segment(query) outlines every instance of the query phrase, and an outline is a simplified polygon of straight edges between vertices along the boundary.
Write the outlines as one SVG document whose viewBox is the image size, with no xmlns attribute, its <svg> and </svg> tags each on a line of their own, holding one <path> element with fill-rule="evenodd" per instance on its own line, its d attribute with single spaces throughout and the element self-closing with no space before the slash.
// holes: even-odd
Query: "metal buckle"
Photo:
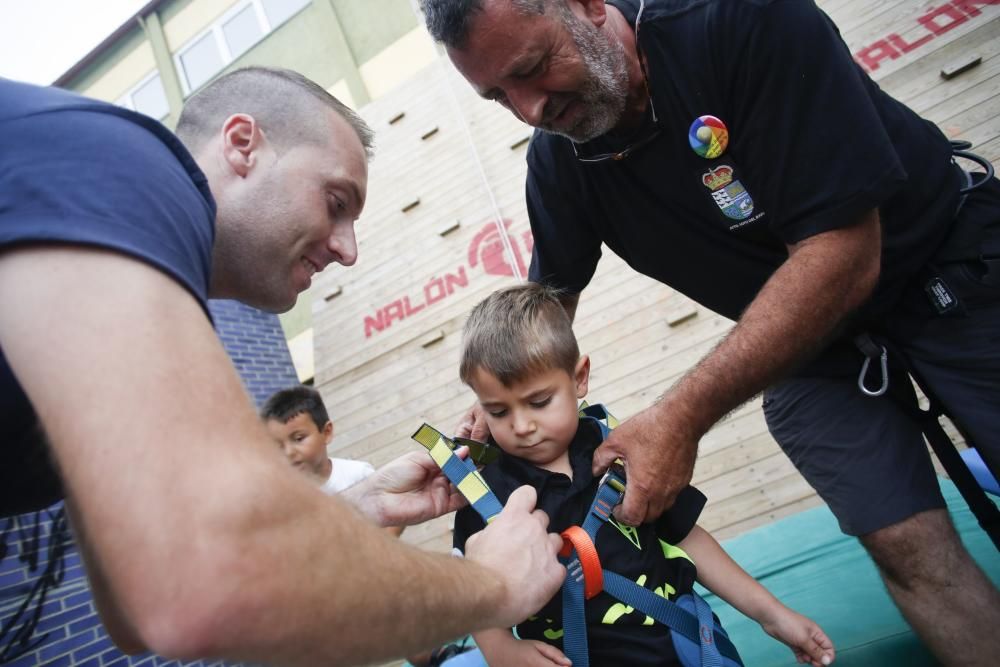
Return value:
<svg viewBox="0 0 1000 667">
<path fill-rule="evenodd" d="M 880 345 L 880 362 L 882 378 L 882 383 L 879 389 L 874 391 L 868 389 L 865 384 L 865 378 L 871 362 L 872 357 L 866 356 L 859 374 L 857 383 L 860 390 L 865 394 L 871 397 L 878 397 L 885 394 L 889 385 L 889 380 L 887 364 L 887 352 L 885 347 Z"/>
</svg>

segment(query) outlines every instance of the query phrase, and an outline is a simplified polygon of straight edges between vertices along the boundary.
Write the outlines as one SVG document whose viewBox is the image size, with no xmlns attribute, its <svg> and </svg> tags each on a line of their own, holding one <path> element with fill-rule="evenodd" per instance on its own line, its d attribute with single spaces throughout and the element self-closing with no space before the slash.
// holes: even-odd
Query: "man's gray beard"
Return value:
<svg viewBox="0 0 1000 667">
<path fill-rule="evenodd" d="M 595 27 L 585 24 L 567 10 L 562 18 L 582 58 L 588 74 L 588 79 L 585 86 L 578 96 L 578 100 L 583 106 L 582 115 L 574 127 L 561 130 L 542 127 L 543 130 L 562 135 L 578 143 L 586 142 L 607 133 L 617 125 L 625 109 L 628 91 L 628 78 L 624 48 L 619 41 L 606 38 Z"/>
</svg>

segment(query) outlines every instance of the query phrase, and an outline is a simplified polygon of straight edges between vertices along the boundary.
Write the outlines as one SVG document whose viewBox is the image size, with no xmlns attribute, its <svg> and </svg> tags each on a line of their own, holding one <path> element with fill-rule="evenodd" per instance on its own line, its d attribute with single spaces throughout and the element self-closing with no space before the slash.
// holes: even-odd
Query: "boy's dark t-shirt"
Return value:
<svg viewBox="0 0 1000 667">
<path fill-rule="evenodd" d="M 707 499 L 694 487 L 687 487 L 678 496 L 676 503 L 656 522 L 633 528 L 607 523 L 599 529 L 596 544 L 602 566 L 673 600 L 679 595 L 691 591 L 696 577 L 696 567 L 675 545 L 684 539 L 694 526 Z M 499 460 L 483 469 L 482 476 L 503 504 L 515 489 L 527 483 L 538 491 L 538 507 L 550 516 L 550 531 L 560 532 L 570 526 L 583 524 L 600 482 L 591 472 L 592 454 L 602 440 L 599 428 L 593 421 L 584 419 L 569 450 L 573 481 L 563 474 L 546 471 L 518 458 L 502 453 Z M 646 615 L 636 611 L 627 612 L 627 606 L 603 592 L 586 604 L 590 661 L 593 667 L 616 665 L 679 665 L 668 630 L 660 624 L 646 624 Z M 519 638 L 543 641 L 562 649 L 562 598 L 558 593 L 535 615 L 516 627 Z M 485 527 L 483 520 L 470 506 L 456 513 L 453 545 L 463 551 L 467 538 Z"/>
</svg>

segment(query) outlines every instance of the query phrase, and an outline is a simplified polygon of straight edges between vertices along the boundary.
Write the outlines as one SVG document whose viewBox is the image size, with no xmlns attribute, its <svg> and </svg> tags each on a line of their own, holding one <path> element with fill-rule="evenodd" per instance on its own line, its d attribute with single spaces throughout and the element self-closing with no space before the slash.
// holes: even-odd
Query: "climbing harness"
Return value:
<svg viewBox="0 0 1000 667">
<path fill-rule="evenodd" d="M 715 620 L 708 605 L 694 590 L 671 601 L 602 566 L 595 545 L 598 530 L 609 521 L 612 509 L 620 502 L 626 487 L 624 467 L 617 460 L 602 479 L 583 526 L 572 526 L 561 533 L 564 541 L 559 557 L 568 570 L 562 589 L 563 611 L 563 651 L 576 667 L 587 667 L 589 663 L 584 603 L 603 590 L 627 605 L 651 617 L 669 629 L 676 652 L 684 667 L 742 667 L 742 661 L 725 631 Z M 474 462 L 460 459 L 455 453 L 456 443 L 425 423 L 412 437 L 426 448 L 447 477 L 469 501 L 487 524 L 501 511 L 502 507 L 477 470 Z M 600 404 L 589 406 L 584 403 L 580 412 L 581 420 L 593 421 L 601 429 L 602 441 L 619 422 Z"/>
<path fill-rule="evenodd" d="M 888 359 L 891 353 L 892 358 L 915 382 L 927 399 L 928 405 L 926 409 L 921 408 L 914 392 L 909 386 L 895 387 L 890 395 L 922 431 L 947 473 L 966 501 L 981 527 L 989 536 L 996 548 L 1000 551 L 1000 511 L 988 497 L 941 424 L 940 416 L 947 416 L 961 433 L 969 447 L 974 447 L 974 443 L 955 418 L 946 411 L 942 403 L 930 389 L 928 384 L 909 363 L 904 353 L 888 339 L 865 333 L 854 337 L 855 345 L 866 358 L 857 384 L 868 396 L 882 396 L 889 388 Z M 865 388 L 865 374 L 872 360 L 880 359 L 882 377 L 878 393 Z M 983 468 L 989 469 L 983 460 Z"/>
<path fill-rule="evenodd" d="M 970 448 L 976 446 L 958 420 L 946 410 L 929 385 L 914 368 L 903 351 L 885 336 L 864 332 L 853 338 L 855 346 L 865 356 L 857 381 L 859 389 L 868 396 L 878 397 L 888 393 L 920 428 L 951 479 L 965 499 L 980 525 L 1000 551 L 1000 511 L 988 497 L 941 424 L 940 417 L 947 416 L 957 428 Z M 954 227 L 920 277 L 923 291 L 937 317 L 948 317 L 965 311 L 959 297 L 949 288 L 940 265 L 976 257 L 993 272 L 1000 275 L 1000 243 L 986 238 L 986 229 L 971 225 L 961 228 Z M 951 141 L 953 158 L 962 158 L 973 162 L 984 168 L 985 174 L 978 179 L 962 168 L 964 186 L 960 187 L 956 219 L 970 193 L 989 182 L 994 177 L 994 168 L 988 160 L 969 151 L 971 144 L 965 141 Z M 908 382 L 890 388 L 889 359 L 914 381 L 928 400 L 928 408 L 922 409 Z M 881 373 L 877 388 L 870 388 L 868 381 L 870 370 L 877 363 Z M 996 474 L 983 459 L 980 474 L 991 473 L 995 485 Z"/>
</svg>

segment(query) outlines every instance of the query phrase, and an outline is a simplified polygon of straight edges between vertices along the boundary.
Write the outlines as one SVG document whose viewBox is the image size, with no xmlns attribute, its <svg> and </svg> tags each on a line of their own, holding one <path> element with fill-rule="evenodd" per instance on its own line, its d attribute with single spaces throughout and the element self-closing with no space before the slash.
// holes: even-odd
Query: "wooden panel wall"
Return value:
<svg viewBox="0 0 1000 667">
<path fill-rule="evenodd" d="M 368 460 L 377 465 L 417 446 L 407 438 L 424 420 L 450 432 L 474 397 L 457 379 L 458 337 L 468 309 L 491 291 L 524 275 L 530 255 L 530 237 L 523 195 L 525 141 L 531 132 L 501 108 L 478 99 L 443 59 L 361 111 L 377 132 L 377 154 L 371 167 L 369 204 L 358 226 L 360 258 L 354 269 L 331 268 L 315 284 L 316 379 L 336 425 L 334 455 Z M 827 0 L 819 4 L 836 20 L 857 60 L 866 64 L 882 87 L 940 125 L 949 136 L 971 139 L 986 157 L 1000 159 L 1000 3 L 963 1 Z M 592 285 L 584 292 L 575 325 L 582 349 L 593 357 L 590 400 L 605 402 L 622 419 L 648 405 L 725 334 L 731 323 L 633 271 L 607 251 Z M 820 503 L 767 433 L 757 400 L 720 422 L 702 441 L 694 481 L 710 498 L 702 524 L 723 538 Z M 440 551 L 451 547 L 448 517 L 406 531 L 404 539 Z M 946 82 L 939 74 L 943 67 L 977 53 L 982 64 Z M 497 218 L 504 220 L 514 257 L 505 259 Z"/>
</svg>

